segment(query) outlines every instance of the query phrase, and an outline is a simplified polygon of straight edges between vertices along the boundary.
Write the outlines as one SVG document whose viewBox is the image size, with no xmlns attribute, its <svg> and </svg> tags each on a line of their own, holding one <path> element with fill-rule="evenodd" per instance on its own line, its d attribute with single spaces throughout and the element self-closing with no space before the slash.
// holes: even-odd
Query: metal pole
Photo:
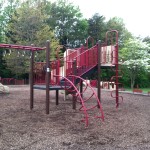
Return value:
<svg viewBox="0 0 150 150">
<path fill-rule="evenodd" d="M 50 79 L 50 41 L 47 41 L 46 44 L 46 114 L 49 114 L 49 101 L 50 97 L 49 93 Z"/>
<path fill-rule="evenodd" d="M 34 51 L 33 50 L 29 51 L 31 52 L 30 65 L 30 109 L 32 110 L 33 109 L 34 97 L 34 91 L 33 87 L 34 83 L 34 77 L 33 79 L 34 73 L 33 75 L 34 64 L 33 66 L 34 62 Z M 33 47 L 33 44 L 32 45 Z"/>
<path fill-rule="evenodd" d="M 80 92 L 82 99 L 83 97 L 83 92 L 82 94 L 83 90 L 83 81 L 81 79 L 80 84 Z"/>
<path fill-rule="evenodd" d="M 59 103 L 59 90 L 56 90 L 56 105 L 60 104 Z"/>
<path fill-rule="evenodd" d="M 73 75 L 76 75 L 76 70 L 77 72 L 76 68 L 77 70 L 76 65 L 77 67 L 76 62 L 77 64 L 76 60 L 73 60 Z M 76 109 L 76 96 L 74 92 L 73 95 L 73 106 L 72 104 L 73 109 Z M 74 80 L 74 84 L 77 84 L 75 82 L 77 81 Z"/>
<path fill-rule="evenodd" d="M 115 61 L 116 67 L 116 108 L 120 107 L 119 106 L 119 92 L 118 90 L 119 86 L 118 88 L 119 81 L 118 76 L 119 76 L 118 69 L 119 71 L 118 60 L 118 42 L 116 45 L 116 52 L 115 50 L 116 54 L 116 63 Z"/>
<path fill-rule="evenodd" d="M 56 75 L 59 75 L 59 70 L 60 64 L 59 66 L 59 61 L 57 59 L 56 64 Z M 56 105 L 60 104 L 59 103 L 59 90 L 56 90 Z M 59 77 L 56 77 L 56 82 L 58 85 L 59 81 Z"/>
<path fill-rule="evenodd" d="M 101 43 L 102 42 L 98 41 L 98 79 L 97 88 L 98 92 L 97 90 L 98 97 L 101 103 L 101 88 L 100 84 L 101 80 Z"/>
</svg>

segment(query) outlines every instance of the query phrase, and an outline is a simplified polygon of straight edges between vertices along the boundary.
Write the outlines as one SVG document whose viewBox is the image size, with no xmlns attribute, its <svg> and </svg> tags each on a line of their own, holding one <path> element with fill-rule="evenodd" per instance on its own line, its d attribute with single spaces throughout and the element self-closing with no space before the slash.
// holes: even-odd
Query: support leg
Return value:
<svg viewBox="0 0 150 150">
<path fill-rule="evenodd" d="M 72 105 L 73 103 L 72 108 L 75 109 L 76 109 L 76 97 L 77 96 L 73 95 L 73 101 Z"/>
<path fill-rule="evenodd" d="M 48 40 L 46 43 L 46 114 L 49 114 L 49 107 L 50 101 L 49 103 L 50 99 L 50 91 L 49 93 L 50 90 L 49 89 L 51 77 L 50 70 L 50 43 Z"/>
<path fill-rule="evenodd" d="M 56 105 L 60 104 L 59 103 L 59 90 L 56 90 Z"/>
<path fill-rule="evenodd" d="M 83 89 L 83 81 L 81 81 L 80 84 L 80 92 L 82 99 L 83 97 L 83 93 L 82 95 Z"/>
<path fill-rule="evenodd" d="M 100 75 L 101 77 L 101 44 L 99 40 L 98 45 L 98 50 L 97 48 L 98 52 L 98 74 L 97 87 L 97 93 L 100 103 L 101 101 L 101 86 L 100 85 L 101 79 Z M 99 108 L 99 105 L 98 106 Z"/>
<path fill-rule="evenodd" d="M 34 81 L 33 74 L 34 64 L 33 66 L 34 62 L 34 53 L 31 49 L 31 53 L 30 66 L 30 110 L 34 109 L 33 108 L 34 102 L 34 91 L 33 87 Z"/>
</svg>

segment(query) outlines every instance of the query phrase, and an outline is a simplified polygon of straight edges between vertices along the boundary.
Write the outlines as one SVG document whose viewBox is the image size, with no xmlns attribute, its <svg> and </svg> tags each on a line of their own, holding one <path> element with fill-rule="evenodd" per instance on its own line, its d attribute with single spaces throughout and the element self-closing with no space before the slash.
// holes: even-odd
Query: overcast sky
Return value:
<svg viewBox="0 0 150 150">
<path fill-rule="evenodd" d="M 107 20 L 108 19 L 111 18 L 115 16 L 123 18 L 125 24 L 127 29 L 136 36 L 140 36 L 139 35 L 143 37 L 148 36 L 150 36 L 150 0 L 69 0 L 69 2 L 73 2 L 73 4 L 78 5 L 80 9 L 84 16 L 84 17 L 88 18 L 93 16 L 92 15 L 95 13 L 99 13 L 101 15 L 105 16 Z"/>
<path fill-rule="evenodd" d="M 85 18 L 89 18 L 93 16 L 95 13 L 99 13 L 99 14 L 104 16 L 108 21 L 108 19 L 116 16 L 122 18 L 125 24 L 127 29 L 133 34 L 136 36 L 141 36 L 143 37 L 150 36 L 150 0 L 68 0 L 69 2 L 73 2 L 74 5 L 79 6 L 79 7 Z M 57 1 L 55 0 L 49 0 L 52 1 Z"/>
</svg>

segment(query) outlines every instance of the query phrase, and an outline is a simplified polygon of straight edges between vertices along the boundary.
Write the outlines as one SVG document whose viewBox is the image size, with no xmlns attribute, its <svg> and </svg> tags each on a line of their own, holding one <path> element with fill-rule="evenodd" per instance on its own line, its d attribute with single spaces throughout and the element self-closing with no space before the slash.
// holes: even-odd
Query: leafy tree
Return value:
<svg viewBox="0 0 150 150">
<path fill-rule="evenodd" d="M 39 46 L 45 46 L 45 41 L 49 39 L 51 41 L 52 45 L 51 44 L 52 50 L 55 48 L 58 42 L 56 41 L 54 33 L 50 26 L 48 26 L 46 22 L 47 16 L 48 15 L 43 14 L 42 10 L 43 8 L 44 7 L 39 7 L 39 2 L 38 0 L 37 2 L 38 4 L 36 4 L 32 6 L 29 2 L 33 1 L 32 0 L 28 0 L 27 2 L 21 4 L 19 8 L 12 14 L 12 18 L 9 22 L 7 26 L 7 38 L 9 43 L 15 43 L 25 45 L 30 45 L 34 43 L 34 45 Z"/>
<path fill-rule="evenodd" d="M 101 15 L 97 13 L 93 15 L 93 17 L 88 20 L 89 27 L 88 28 L 88 35 L 94 38 L 96 42 L 100 39 L 100 40 L 104 40 L 105 36 L 106 29 L 106 25 L 104 21 L 105 21 L 105 17 L 103 16 L 99 16 Z"/>
<path fill-rule="evenodd" d="M 47 16 L 46 15 L 42 13 L 42 7 L 38 8 L 40 7 L 30 6 L 30 4 L 26 2 L 24 3 L 22 3 L 15 11 L 12 15 L 12 17 L 10 21 L 8 22 L 7 27 L 7 35 L 6 33 L 8 43 L 26 45 L 31 45 L 33 42 L 35 46 L 39 46 L 41 47 L 45 46 L 45 42 L 49 39 L 51 42 L 51 51 L 52 51 L 51 55 L 51 59 L 55 58 L 54 57 L 54 51 L 58 42 L 55 38 L 54 32 L 52 30 L 47 24 L 45 20 L 46 20 Z M 25 73 L 20 67 L 21 64 L 25 64 L 21 66 L 24 66 L 24 70 L 27 71 L 25 68 L 28 68 L 28 64 L 25 63 L 26 59 L 21 59 L 23 58 L 18 59 L 18 63 L 17 63 L 14 61 L 13 61 L 16 57 L 17 56 L 15 51 L 12 51 L 11 55 L 9 57 L 5 57 L 5 58 L 7 62 L 8 68 L 10 68 L 14 73 L 18 74 L 20 70 L 21 73 Z M 45 54 L 44 52 L 38 53 L 39 62 L 40 61 L 45 61 Z M 29 53 L 25 53 L 28 57 Z M 17 69 L 16 69 L 12 66 L 16 66 Z"/>
<path fill-rule="evenodd" d="M 14 11 L 18 4 L 18 0 L 9 0 L 5 1 L 7 4 L 7 6 L 4 5 L 4 0 L 3 2 L 2 0 L 0 3 L 0 43 L 6 43 L 6 35 L 5 37 L 7 23 L 8 23 L 11 18 L 11 15 Z M 10 77 L 11 74 L 9 69 L 7 67 L 4 59 L 3 58 L 3 54 L 5 50 L 1 48 L 0 51 L 0 76 L 3 77 Z"/>
<path fill-rule="evenodd" d="M 150 36 L 148 36 L 144 38 L 143 41 L 144 42 L 146 42 L 149 46 L 150 47 Z M 146 75 L 147 76 L 148 82 L 145 83 L 149 83 L 148 84 L 150 88 L 150 72 L 148 72 L 144 77 L 144 79 Z M 150 49 L 149 49 L 148 53 L 150 53 Z"/>
<path fill-rule="evenodd" d="M 144 42 L 146 42 L 150 47 L 150 37 L 148 36 L 144 38 L 143 41 Z M 150 51 L 149 52 L 150 54 Z"/>
<path fill-rule="evenodd" d="M 149 45 L 150 43 L 150 37 L 148 36 L 144 38 L 143 41 L 144 42 L 148 43 Z"/>
<path fill-rule="evenodd" d="M 81 38 L 85 37 L 87 34 L 87 27 L 88 25 L 86 20 L 82 18 L 82 15 L 78 7 L 74 6 L 71 2 L 70 4 L 67 0 L 57 0 L 56 2 L 52 3 L 47 3 L 46 12 L 49 17 L 49 18 L 47 21 L 50 26 L 55 30 L 55 34 L 59 40 L 61 45 L 64 45 L 74 47 L 81 44 Z"/>
<path fill-rule="evenodd" d="M 133 88 L 135 84 L 135 81 L 137 77 L 142 70 L 149 71 L 150 71 L 150 53 L 149 55 L 148 51 L 150 48 L 148 45 L 138 39 L 129 39 L 128 42 L 125 43 L 125 47 L 121 49 L 121 55 L 124 61 L 124 63 L 123 63 L 126 67 L 128 71 L 129 77 L 130 75 L 131 84 L 131 88 Z"/>
<path fill-rule="evenodd" d="M 3 24 L 4 18 L 2 14 L 2 10 L 3 4 L 4 3 L 0 2 L 0 43 L 4 42 L 3 41 Z M 3 56 L 3 52 L 1 48 L 0 50 L 0 78 L 2 75 L 2 71 L 4 68 L 4 63 L 3 65 L 4 62 L 2 60 Z"/>
<path fill-rule="evenodd" d="M 4 28 L 3 27 L 4 17 L 2 13 L 3 9 L 3 7 L 2 9 L 3 5 L 1 1 L 0 3 L 0 42 L 4 41 L 3 40 L 3 30 Z"/>
<path fill-rule="evenodd" d="M 125 44 L 127 40 L 128 41 L 129 38 L 133 38 L 132 34 L 127 30 L 124 23 L 122 18 L 114 17 L 109 20 L 108 21 L 106 24 L 106 31 L 113 30 L 117 30 L 119 34 L 119 46 L 120 48 L 124 47 L 124 42 Z"/>
<path fill-rule="evenodd" d="M 88 28 L 88 23 L 86 19 L 83 19 L 78 22 L 77 23 L 75 27 L 74 26 L 74 30 L 73 35 L 70 35 L 70 40 L 68 41 L 71 41 L 67 44 L 70 44 L 67 46 L 72 47 L 80 47 L 82 43 L 83 45 L 85 42 L 85 40 L 88 36 L 87 30 Z"/>
</svg>

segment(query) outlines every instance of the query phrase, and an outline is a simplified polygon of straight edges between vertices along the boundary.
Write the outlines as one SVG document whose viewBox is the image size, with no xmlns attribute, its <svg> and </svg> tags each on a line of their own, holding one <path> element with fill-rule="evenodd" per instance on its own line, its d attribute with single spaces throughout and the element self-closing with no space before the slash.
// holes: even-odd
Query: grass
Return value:
<svg viewBox="0 0 150 150">
<path fill-rule="evenodd" d="M 150 92 L 150 88 L 138 88 L 140 89 L 144 92 L 142 93 L 146 93 Z M 125 88 L 125 91 L 132 91 L 132 89 L 130 88 Z"/>
</svg>

